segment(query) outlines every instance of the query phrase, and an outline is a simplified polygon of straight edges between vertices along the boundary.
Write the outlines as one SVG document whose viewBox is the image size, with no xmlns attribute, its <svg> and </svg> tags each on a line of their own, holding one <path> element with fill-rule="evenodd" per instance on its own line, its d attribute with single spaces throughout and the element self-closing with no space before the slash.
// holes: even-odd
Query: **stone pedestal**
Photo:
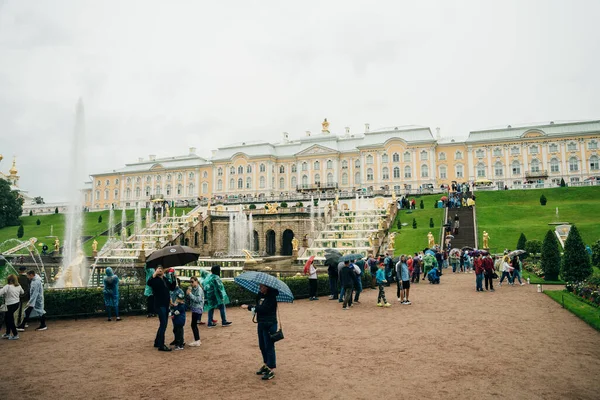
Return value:
<svg viewBox="0 0 600 400">
<path fill-rule="evenodd" d="M 92 251 L 92 257 L 96 258 L 98 254 L 98 252 L 96 251 Z"/>
<path fill-rule="evenodd" d="M 298 250 L 292 250 L 292 256 L 293 258 L 297 258 L 298 256 Z"/>
</svg>

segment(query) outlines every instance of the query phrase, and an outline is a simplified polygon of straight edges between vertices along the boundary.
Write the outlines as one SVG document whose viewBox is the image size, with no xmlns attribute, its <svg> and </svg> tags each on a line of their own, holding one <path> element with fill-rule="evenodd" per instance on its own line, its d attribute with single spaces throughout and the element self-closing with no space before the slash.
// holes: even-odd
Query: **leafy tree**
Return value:
<svg viewBox="0 0 600 400">
<path fill-rule="evenodd" d="M 523 250 L 525 250 L 526 245 L 527 241 L 526 236 L 523 234 L 525 233 L 521 233 L 519 238 L 518 241 L 516 249 Z M 525 254 L 527 253 L 523 254 L 519 257 L 522 259 L 526 258 L 527 254 Z"/>
<path fill-rule="evenodd" d="M 256 205 L 254 204 L 250 204 L 249 207 L 250 210 L 252 210 L 256 209 Z"/>
<path fill-rule="evenodd" d="M 585 249 L 585 245 L 575 225 L 573 225 L 565 242 L 564 253 L 561 268 L 561 275 L 565 281 L 574 282 L 579 282 L 584 280 L 592 274 L 592 269 L 589 256 Z"/>
<path fill-rule="evenodd" d="M 436 201 L 434 201 L 434 208 L 438 208 L 438 202 Z"/>
<path fill-rule="evenodd" d="M 592 264 L 598 267 L 600 267 L 600 240 L 597 241 L 597 242 L 592 245 Z"/>
<path fill-rule="evenodd" d="M 55 214 L 58 214 L 59 212 L 59 210 L 57 206 L 55 209 Z"/>
<path fill-rule="evenodd" d="M 434 226 L 433 218 L 430 218 L 429 225 L 430 228 L 433 228 Z"/>
<path fill-rule="evenodd" d="M 551 281 L 557 280 L 560 270 L 561 261 L 560 246 L 555 234 L 552 230 L 548 230 L 545 237 L 542 245 L 541 258 L 541 268 L 544 273 L 544 280 Z"/>
<path fill-rule="evenodd" d="M 412 228 L 415 229 L 417 229 L 417 223 L 415 218 L 413 218 L 412 224 Z"/>
<path fill-rule="evenodd" d="M 22 224 L 20 225 L 19 226 L 19 227 L 17 231 L 17 238 L 21 239 L 24 235 L 24 228 Z"/>
<path fill-rule="evenodd" d="M 423 200 L 420 200 L 420 204 L 419 205 L 420 209 L 424 209 L 424 204 Z"/>
<path fill-rule="evenodd" d="M 98 223 L 102 223 L 102 215 L 99 215 L 98 219 Z"/>
<path fill-rule="evenodd" d="M 539 199 L 541 205 L 544 206 L 545 206 L 547 202 L 547 198 L 546 198 L 543 193 L 540 197 L 540 201 Z"/>
<path fill-rule="evenodd" d="M 34 199 L 35 204 L 45 204 L 44 199 L 40 196 L 36 197 Z"/>
<path fill-rule="evenodd" d="M 38 218 L 36 221 L 36 225 L 39 225 L 37 226 L 41 225 L 41 220 Z"/>
<path fill-rule="evenodd" d="M 562 187 L 566 187 L 566 182 L 565 184 L 564 178 L 561 178 L 560 185 Z"/>
<path fill-rule="evenodd" d="M 317 199 L 313 199 L 313 204 L 315 207 L 318 206 L 319 200 Z"/>
<path fill-rule="evenodd" d="M 295 206 L 298 207 L 303 207 L 304 206 L 302 202 L 297 202 Z"/>
<path fill-rule="evenodd" d="M 33 212 L 31 209 L 29 212 L 29 216 L 33 216 Z"/>
<path fill-rule="evenodd" d="M 401 230 L 402 226 L 401 221 L 398 217 L 397 222 L 397 229 L 400 230 Z"/>
<path fill-rule="evenodd" d="M 283 203 L 280 203 L 280 207 L 283 208 L 287 208 L 288 206 L 289 205 L 285 202 L 281 202 Z"/>
<path fill-rule="evenodd" d="M 0 228 L 3 228 L 7 226 L 16 226 L 20 224 L 19 218 L 22 214 L 22 208 L 23 200 L 16 191 L 10 190 L 10 185 L 5 179 L 0 179 Z"/>
<path fill-rule="evenodd" d="M 531 240 L 526 242 L 525 250 L 532 255 L 540 253 L 542 248 L 542 242 L 538 240 Z"/>
</svg>

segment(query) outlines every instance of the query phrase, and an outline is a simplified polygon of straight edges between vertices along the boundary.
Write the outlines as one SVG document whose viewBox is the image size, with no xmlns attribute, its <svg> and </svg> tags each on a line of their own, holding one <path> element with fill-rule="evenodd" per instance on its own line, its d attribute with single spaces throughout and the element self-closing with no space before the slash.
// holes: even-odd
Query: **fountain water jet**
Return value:
<svg viewBox="0 0 600 400">
<path fill-rule="evenodd" d="M 115 208 L 111 207 L 109 212 L 108 227 L 108 237 L 109 239 L 113 237 L 114 237 L 114 227 L 115 223 L 114 222 L 114 209 Z"/>
</svg>

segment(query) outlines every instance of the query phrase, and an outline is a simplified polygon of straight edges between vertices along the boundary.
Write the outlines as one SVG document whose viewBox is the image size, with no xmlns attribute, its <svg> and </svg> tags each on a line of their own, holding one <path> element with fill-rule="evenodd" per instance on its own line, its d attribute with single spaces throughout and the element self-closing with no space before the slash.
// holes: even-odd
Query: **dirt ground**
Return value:
<svg viewBox="0 0 600 400">
<path fill-rule="evenodd" d="M 600 334 L 546 296 L 536 292 L 536 285 L 498 288 L 495 293 L 476 293 L 474 274 L 443 275 L 441 285 L 418 284 L 411 287 L 412 306 L 400 305 L 396 300 L 394 287 L 386 290 L 392 308 L 384 309 L 375 306 L 377 290 L 365 289 L 359 305 L 342 312 L 340 304 L 323 297 L 318 301 L 300 300 L 293 304 L 283 304 L 280 309 L 286 338 L 276 346 L 278 366 L 275 379 L 264 382 L 255 373 L 262 363 L 251 313 L 238 308 L 227 310 L 232 326 L 209 329 L 201 325 L 202 346 L 169 353 L 158 352 L 152 347 L 158 320 L 141 317 L 125 317 L 122 322 L 108 322 L 102 319 L 49 321 L 47 332 L 34 332 L 34 323 L 19 341 L 0 340 L 1 370 L 0 392 L 3 399 L 111 399 L 115 398 L 164 399 L 200 398 L 213 399 L 297 399 L 304 398 L 333 399 L 444 399 L 499 398 L 522 399 L 597 399 L 600 386 Z M 186 326 L 185 341 L 192 341 L 192 331 Z M 173 339 L 169 324 L 167 340 Z"/>
</svg>

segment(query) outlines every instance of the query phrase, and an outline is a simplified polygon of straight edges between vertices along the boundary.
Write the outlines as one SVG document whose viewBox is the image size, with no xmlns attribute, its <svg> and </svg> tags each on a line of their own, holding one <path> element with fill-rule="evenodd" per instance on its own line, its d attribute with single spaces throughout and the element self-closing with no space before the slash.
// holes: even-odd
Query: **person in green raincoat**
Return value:
<svg viewBox="0 0 600 400">
<path fill-rule="evenodd" d="M 220 266 L 216 265 L 211 268 L 211 274 L 206 277 L 203 282 L 203 286 L 205 291 L 205 298 L 204 311 L 208 311 L 208 320 L 207 327 L 212 328 L 216 326 L 213 319 L 214 310 L 218 308 L 220 312 L 222 324 L 223 327 L 230 326 L 232 322 L 227 321 L 225 305 L 231 303 L 228 297 L 223 284 L 220 278 L 220 273 L 221 271 Z"/>
<path fill-rule="evenodd" d="M 435 256 L 430 253 L 428 253 L 424 256 L 423 261 L 423 271 L 424 275 L 423 280 L 425 280 L 427 276 L 427 273 L 434 268 L 438 267 L 438 264 L 436 259 Z"/>
<path fill-rule="evenodd" d="M 145 281 L 146 283 L 144 291 L 144 295 L 147 299 L 147 317 L 150 318 L 155 317 L 156 315 L 154 307 L 154 297 L 152 289 L 147 283 L 153 276 L 155 269 L 150 267 L 145 266 L 146 277 Z"/>
</svg>

